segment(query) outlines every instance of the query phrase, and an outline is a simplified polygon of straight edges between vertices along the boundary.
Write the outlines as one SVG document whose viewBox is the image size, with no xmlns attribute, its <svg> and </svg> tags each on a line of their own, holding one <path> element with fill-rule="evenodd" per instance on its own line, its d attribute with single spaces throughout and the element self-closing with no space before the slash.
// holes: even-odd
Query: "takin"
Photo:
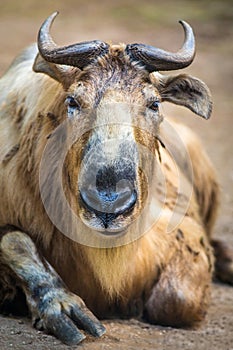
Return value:
<svg viewBox="0 0 233 350">
<path fill-rule="evenodd" d="M 193 61 L 195 53 L 195 41 L 192 29 L 186 22 L 180 20 L 185 36 L 183 45 L 176 54 L 143 44 L 112 45 L 99 41 L 84 42 L 62 47 L 57 46 L 50 35 L 50 29 L 57 13 L 53 13 L 40 27 L 37 44 L 26 49 L 16 58 L 0 81 L 0 142 L 1 148 L 0 171 L 0 313 L 17 313 L 30 314 L 34 327 L 54 335 L 67 344 L 78 344 L 86 337 L 79 329 L 99 338 L 106 331 L 99 319 L 118 317 L 137 317 L 154 324 L 176 327 L 196 327 L 205 316 L 209 302 L 211 282 L 215 265 L 217 278 L 229 283 L 233 282 L 232 256 L 222 242 L 211 240 L 211 232 L 216 216 L 219 198 L 219 187 L 211 164 L 196 135 L 184 125 L 163 118 L 160 105 L 165 101 L 184 106 L 205 119 L 210 117 L 212 106 L 210 91 L 201 80 L 185 74 L 174 76 L 164 75 L 159 72 L 185 68 Z"/>
</svg>

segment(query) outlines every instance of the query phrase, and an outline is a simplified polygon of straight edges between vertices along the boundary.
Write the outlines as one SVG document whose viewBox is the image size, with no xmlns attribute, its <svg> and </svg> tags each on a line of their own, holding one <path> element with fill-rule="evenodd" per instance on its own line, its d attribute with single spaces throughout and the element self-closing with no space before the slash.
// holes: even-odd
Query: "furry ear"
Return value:
<svg viewBox="0 0 233 350">
<path fill-rule="evenodd" d="M 65 89 L 69 87 L 72 83 L 74 79 L 75 73 L 81 71 L 77 68 L 64 65 L 59 65 L 52 63 L 48 62 L 38 53 L 35 59 L 33 66 L 33 70 L 37 73 L 43 73 L 49 76 L 53 79 L 57 81 L 62 84 Z"/>
<path fill-rule="evenodd" d="M 184 106 L 188 108 L 196 114 L 208 120 L 212 111 L 212 103 L 211 94 L 209 89 L 205 83 L 198 79 L 194 77 L 185 74 L 181 74 L 176 76 L 164 76 L 159 74 L 153 78 L 155 78 L 154 82 L 158 81 L 156 85 L 160 93 L 162 101 L 166 101 L 171 102 L 175 104 Z"/>
</svg>

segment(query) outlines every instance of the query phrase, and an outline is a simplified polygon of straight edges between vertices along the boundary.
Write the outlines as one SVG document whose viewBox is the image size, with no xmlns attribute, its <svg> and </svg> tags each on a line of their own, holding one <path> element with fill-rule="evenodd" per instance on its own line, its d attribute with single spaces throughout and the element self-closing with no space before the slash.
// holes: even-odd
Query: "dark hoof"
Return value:
<svg viewBox="0 0 233 350">
<path fill-rule="evenodd" d="M 102 336 L 105 332 L 105 328 L 86 306 L 82 300 L 76 295 L 62 289 L 53 289 L 44 295 L 40 300 L 33 316 L 34 320 L 34 326 L 38 329 L 43 330 L 50 334 L 54 335 L 64 343 L 68 345 L 76 345 L 83 341 L 87 337 L 78 329 L 81 329 L 96 337 Z"/>
</svg>

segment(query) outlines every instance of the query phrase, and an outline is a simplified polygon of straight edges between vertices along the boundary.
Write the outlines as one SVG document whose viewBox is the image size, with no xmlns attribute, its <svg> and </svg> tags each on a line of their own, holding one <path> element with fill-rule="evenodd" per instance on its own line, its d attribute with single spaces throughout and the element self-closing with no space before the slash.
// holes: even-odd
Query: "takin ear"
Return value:
<svg viewBox="0 0 233 350">
<path fill-rule="evenodd" d="M 59 65 L 52 63 L 48 62 L 38 53 L 36 57 L 34 62 L 33 67 L 34 72 L 39 73 L 43 73 L 49 76 L 53 79 L 57 81 L 62 84 L 65 89 L 67 89 L 72 83 L 74 79 L 75 73 L 77 71 L 81 71 L 77 68 L 64 65 Z"/>
<path fill-rule="evenodd" d="M 188 108 L 193 112 L 198 115 L 208 120 L 212 111 L 212 103 L 211 94 L 209 89 L 205 83 L 198 79 L 194 77 L 185 74 L 181 74 L 176 76 L 164 76 L 159 74 L 153 77 L 157 80 L 157 87 L 160 93 L 162 101 L 166 101 L 171 102 L 175 104 L 184 106 Z"/>
</svg>

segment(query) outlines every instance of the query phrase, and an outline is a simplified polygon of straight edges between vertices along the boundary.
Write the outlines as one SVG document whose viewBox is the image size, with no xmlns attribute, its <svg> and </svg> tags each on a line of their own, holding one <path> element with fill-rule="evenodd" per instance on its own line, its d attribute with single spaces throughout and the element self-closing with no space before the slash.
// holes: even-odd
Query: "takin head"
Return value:
<svg viewBox="0 0 233 350">
<path fill-rule="evenodd" d="M 184 45 L 176 54 L 142 44 L 110 45 L 100 41 L 85 42 L 59 48 L 52 39 L 49 32 L 53 21 L 57 14 L 55 13 L 47 19 L 41 27 L 38 37 L 38 47 L 39 51 L 33 67 L 34 71 L 46 74 L 60 83 L 64 89 L 63 108 L 65 117 L 80 136 L 72 144 L 66 158 L 66 170 L 73 198 L 76 198 L 76 205 L 80 217 L 85 226 L 95 231 L 111 234 L 118 232 L 124 232 L 131 223 L 138 217 L 144 206 L 149 194 L 155 171 L 155 155 L 158 148 L 157 138 L 162 117 L 160 111 L 160 105 L 163 101 L 167 101 L 184 106 L 206 119 L 210 117 L 212 104 L 209 90 L 203 82 L 196 78 L 183 74 L 176 76 L 165 76 L 156 72 L 180 69 L 188 66 L 193 60 L 195 53 L 195 42 L 192 28 L 184 21 L 180 21 L 185 33 Z"/>
</svg>

